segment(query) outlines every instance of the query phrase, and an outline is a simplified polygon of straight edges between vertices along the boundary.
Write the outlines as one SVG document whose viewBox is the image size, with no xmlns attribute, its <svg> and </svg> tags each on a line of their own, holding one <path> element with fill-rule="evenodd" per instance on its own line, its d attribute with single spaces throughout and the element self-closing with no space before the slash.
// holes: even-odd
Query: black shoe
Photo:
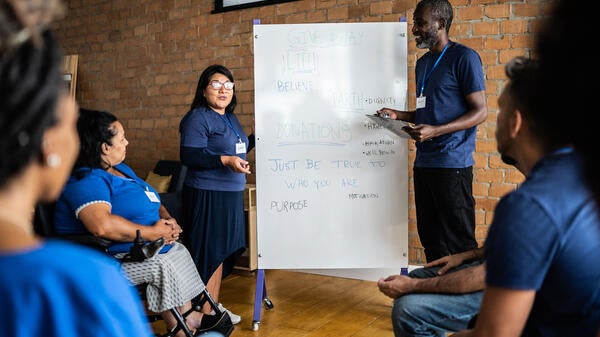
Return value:
<svg viewBox="0 0 600 337">
<path fill-rule="evenodd" d="M 202 317 L 200 326 L 195 332 L 194 336 L 199 336 L 208 331 L 216 331 L 222 333 L 226 337 L 228 337 L 233 331 L 234 327 L 229 316 L 226 312 L 222 312 L 214 315 L 204 314 Z"/>
</svg>

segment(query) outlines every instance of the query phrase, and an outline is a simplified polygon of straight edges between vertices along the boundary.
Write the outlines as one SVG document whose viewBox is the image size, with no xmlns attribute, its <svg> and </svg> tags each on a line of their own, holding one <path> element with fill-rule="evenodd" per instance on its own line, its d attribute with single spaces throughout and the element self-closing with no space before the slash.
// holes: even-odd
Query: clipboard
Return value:
<svg viewBox="0 0 600 337">
<path fill-rule="evenodd" d="M 379 125 L 399 136 L 403 138 L 412 139 L 412 138 L 403 128 L 411 128 L 413 127 L 411 123 L 405 121 L 392 119 L 378 116 L 377 114 L 372 115 L 370 114 L 365 115 L 374 122 Z"/>
</svg>

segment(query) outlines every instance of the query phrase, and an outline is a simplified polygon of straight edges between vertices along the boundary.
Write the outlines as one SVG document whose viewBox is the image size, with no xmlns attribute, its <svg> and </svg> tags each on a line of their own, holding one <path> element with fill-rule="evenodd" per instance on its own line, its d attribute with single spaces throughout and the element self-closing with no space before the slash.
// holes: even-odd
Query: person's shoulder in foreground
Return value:
<svg viewBox="0 0 600 337">
<path fill-rule="evenodd" d="M 600 261 L 600 218 L 589 188 L 582 179 L 583 171 L 580 159 L 575 152 L 551 155 L 536 166 L 521 188 L 503 198 L 496 208 L 495 217 L 486 242 L 486 259 L 488 266 L 486 273 L 487 286 L 520 290 L 535 289 L 535 299 L 523 331 L 524 335 L 531 336 L 534 331 L 545 331 L 550 336 L 563 336 L 571 333 L 578 336 L 591 336 L 600 320 L 600 293 L 597 288 L 600 283 L 600 269 L 580 261 Z M 577 281 L 572 280 L 577 274 Z"/>
<path fill-rule="evenodd" d="M 93 250 L 56 240 L 48 240 L 36 247 L 26 251 L 0 254 L 0 296 L 2 304 L 0 308 L 0 323 L 3 327 L 3 336 L 54 336 L 59 337 L 108 336 L 153 336 L 141 305 L 141 300 L 130 283 L 126 280 L 117 261 Z M 28 273 L 20 273 L 15 270 L 28 270 Z"/>
</svg>

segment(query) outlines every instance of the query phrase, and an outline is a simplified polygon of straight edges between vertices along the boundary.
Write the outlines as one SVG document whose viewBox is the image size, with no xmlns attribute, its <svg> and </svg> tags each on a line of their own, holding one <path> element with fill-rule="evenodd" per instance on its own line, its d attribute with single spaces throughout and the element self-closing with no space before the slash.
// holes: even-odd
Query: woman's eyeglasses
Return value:
<svg viewBox="0 0 600 337">
<path fill-rule="evenodd" d="M 209 84 L 212 89 L 219 90 L 224 87 L 227 90 L 232 90 L 234 87 L 234 82 L 232 82 L 228 81 L 223 83 L 217 80 L 214 80 L 209 83 Z"/>
</svg>

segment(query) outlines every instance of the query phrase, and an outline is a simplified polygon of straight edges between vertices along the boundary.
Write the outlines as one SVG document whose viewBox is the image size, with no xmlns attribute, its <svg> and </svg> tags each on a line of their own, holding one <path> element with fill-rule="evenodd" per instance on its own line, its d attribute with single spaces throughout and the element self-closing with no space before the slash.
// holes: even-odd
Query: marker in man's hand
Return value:
<svg viewBox="0 0 600 337">
<path fill-rule="evenodd" d="M 389 114 L 387 112 L 380 110 L 378 110 L 377 113 L 378 116 L 382 118 L 389 118 Z"/>
</svg>

